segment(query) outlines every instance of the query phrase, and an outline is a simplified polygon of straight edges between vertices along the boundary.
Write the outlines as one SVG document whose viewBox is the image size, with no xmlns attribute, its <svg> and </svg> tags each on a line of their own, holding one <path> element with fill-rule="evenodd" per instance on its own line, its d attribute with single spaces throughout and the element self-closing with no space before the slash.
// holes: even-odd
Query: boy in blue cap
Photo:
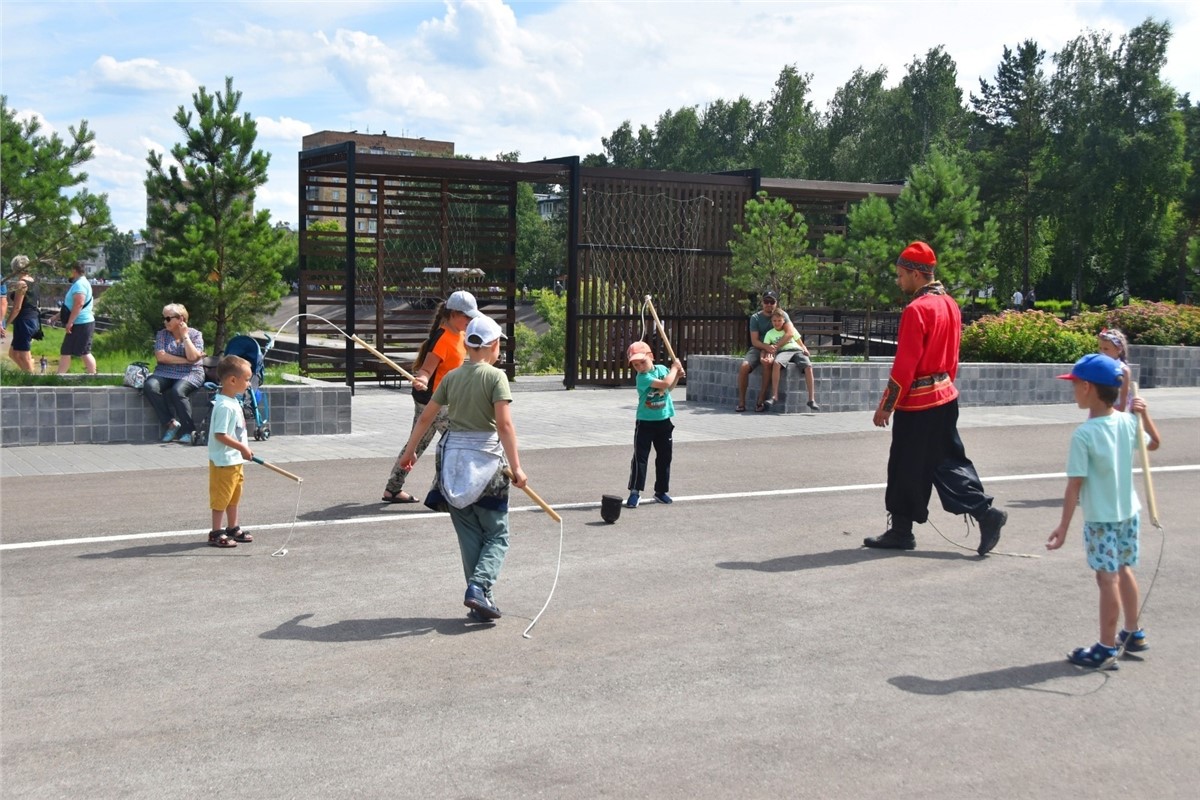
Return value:
<svg viewBox="0 0 1200 800">
<path fill-rule="evenodd" d="M 1062 547 L 1077 504 L 1082 505 L 1084 518 L 1083 533 L 1089 567 L 1095 571 L 1100 597 L 1100 638 L 1093 646 L 1077 648 L 1068 655 L 1069 662 L 1094 669 L 1117 669 L 1117 657 L 1123 649 L 1136 653 L 1150 648 L 1145 632 L 1138 626 L 1139 590 L 1132 568 L 1138 564 L 1139 504 L 1132 478 L 1134 452 L 1138 449 L 1138 421 L 1136 415 L 1140 415 L 1152 450 L 1157 449 L 1161 439 L 1142 398 L 1132 400 L 1129 414 L 1113 410 L 1124 378 L 1121 363 L 1103 354 L 1088 354 L 1075 363 L 1070 374 L 1057 376 L 1073 382 L 1076 405 L 1089 410 L 1089 417 L 1073 434 L 1067 462 L 1068 481 L 1060 523 L 1050 535 L 1046 548 L 1052 550 Z M 1117 624 L 1123 610 L 1126 627 L 1117 634 Z"/>
</svg>

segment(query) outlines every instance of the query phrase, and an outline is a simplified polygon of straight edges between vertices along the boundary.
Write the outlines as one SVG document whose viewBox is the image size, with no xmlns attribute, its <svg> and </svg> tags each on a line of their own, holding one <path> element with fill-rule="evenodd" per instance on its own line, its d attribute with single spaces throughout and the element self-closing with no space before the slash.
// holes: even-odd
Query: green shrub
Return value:
<svg viewBox="0 0 1200 800">
<path fill-rule="evenodd" d="M 517 324 L 514 333 L 514 348 L 517 374 L 553 374 L 563 372 L 565 360 L 566 342 L 566 295 L 559 296 L 551 290 L 540 289 L 531 292 L 537 312 L 549 325 L 549 331 L 540 335 L 524 324 Z"/>
<path fill-rule="evenodd" d="M 960 357 L 962 361 L 1016 363 L 1072 363 L 1082 356 L 1095 350 L 1096 343 L 1093 335 L 1070 329 L 1054 315 L 1036 310 L 1023 312 L 1008 312 L 998 315 L 984 317 L 963 330 Z"/>
<path fill-rule="evenodd" d="M 1200 346 L 1200 307 L 1163 302 L 1134 301 L 1130 305 L 1081 313 L 1067 323 L 1070 329 L 1094 337 L 1103 328 L 1119 328 L 1126 336 L 1130 344 Z"/>
</svg>

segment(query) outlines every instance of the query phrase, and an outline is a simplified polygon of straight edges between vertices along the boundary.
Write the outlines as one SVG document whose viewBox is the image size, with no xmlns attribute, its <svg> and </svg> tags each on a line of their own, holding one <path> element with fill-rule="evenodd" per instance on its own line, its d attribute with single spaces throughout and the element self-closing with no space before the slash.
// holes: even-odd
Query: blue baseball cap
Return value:
<svg viewBox="0 0 1200 800">
<path fill-rule="evenodd" d="M 1055 377 L 1066 380 L 1080 380 L 1100 385 L 1119 387 L 1123 381 L 1123 371 L 1121 363 L 1103 354 L 1093 353 L 1084 356 L 1077 361 L 1069 374 L 1060 375 Z"/>
</svg>

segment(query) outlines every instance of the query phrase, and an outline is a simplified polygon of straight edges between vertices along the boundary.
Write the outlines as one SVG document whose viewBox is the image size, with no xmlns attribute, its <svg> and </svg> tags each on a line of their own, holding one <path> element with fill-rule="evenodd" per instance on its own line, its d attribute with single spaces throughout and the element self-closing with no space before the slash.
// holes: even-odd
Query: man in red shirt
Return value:
<svg viewBox="0 0 1200 800">
<path fill-rule="evenodd" d="M 981 541 L 977 552 L 984 556 L 996 546 L 1008 514 L 992 505 L 993 498 L 986 494 L 972 462 L 968 459 L 957 430 L 958 392 L 954 384 L 958 366 L 961 320 L 958 305 L 934 276 L 936 256 L 928 244 L 916 241 L 904 250 L 896 263 L 897 285 L 912 299 L 901 315 L 896 356 L 886 389 L 872 420 L 877 427 L 886 427 L 894 411 L 895 421 L 889 459 L 885 506 L 890 516 L 890 526 L 883 534 L 863 540 L 866 547 L 889 549 L 913 549 L 916 544 L 911 525 L 926 523 L 932 488 L 936 486 L 944 509 L 952 514 L 969 514 L 979 522 Z"/>
</svg>

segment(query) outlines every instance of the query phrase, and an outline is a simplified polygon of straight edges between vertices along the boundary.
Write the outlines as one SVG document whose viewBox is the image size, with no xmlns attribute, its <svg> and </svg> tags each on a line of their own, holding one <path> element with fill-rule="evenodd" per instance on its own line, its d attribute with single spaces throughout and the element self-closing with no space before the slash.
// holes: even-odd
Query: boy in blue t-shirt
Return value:
<svg viewBox="0 0 1200 800">
<path fill-rule="evenodd" d="M 237 396 L 249 389 L 252 373 L 250 363 L 241 357 L 229 355 L 221 359 L 217 367 L 220 390 L 214 400 L 209 425 L 208 455 L 209 459 L 209 489 L 212 526 L 208 538 L 209 546 L 224 548 L 236 547 L 238 542 L 247 543 L 253 541 L 252 535 L 242 531 L 238 523 L 238 509 L 242 493 L 244 461 L 253 460 L 253 453 L 248 446 L 244 410 Z M 227 521 L 227 526 L 222 529 L 222 521 Z"/>
<path fill-rule="evenodd" d="M 635 450 L 631 463 L 627 507 L 634 508 L 638 505 L 641 491 L 645 488 L 650 450 L 654 447 L 656 475 L 654 487 L 654 499 L 667 505 L 673 502 L 669 495 L 670 467 L 672 456 L 672 443 L 674 407 L 670 392 L 685 373 L 679 361 L 675 361 L 670 368 L 654 364 L 650 347 L 645 342 L 636 341 L 627 350 L 627 360 L 638 373 L 636 383 L 639 396 L 635 426 Z"/>
<path fill-rule="evenodd" d="M 1076 648 L 1067 659 L 1077 665 L 1098 669 L 1117 669 L 1117 657 L 1123 649 L 1136 653 L 1150 648 L 1145 632 L 1138 626 L 1139 589 L 1131 567 L 1138 565 L 1139 505 L 1132 478 L 1134 452 L 1138 449 L 1138 414 L 1150 439 L 1149 450 L 1157 449 L 1161 439 L 1142 398 L 1134 398 L 1130 413 L 1114 411 L 1124 377 L 1121 363 L 1103 354 L 1088 354 L 1075 363 L 1070 374 L 1057 377 L 1072 380 L 1077 406 L 1089 410 L 1089 418 L 1073 432 L 1067 463 L 1068 481 L 1060 523 L 1050 535 L 1046 548 L 1054 551 L 1063 545 L 1077 504 L 1082 505 L 1084 520 L 1083 533 L 1088 565 L 1095 571 L 1099 592 L 1100 639 L 1093 646 Z M 1123 610 L 1126 627 L 1118 635 L 1117 624 Z"/>
</svg>

